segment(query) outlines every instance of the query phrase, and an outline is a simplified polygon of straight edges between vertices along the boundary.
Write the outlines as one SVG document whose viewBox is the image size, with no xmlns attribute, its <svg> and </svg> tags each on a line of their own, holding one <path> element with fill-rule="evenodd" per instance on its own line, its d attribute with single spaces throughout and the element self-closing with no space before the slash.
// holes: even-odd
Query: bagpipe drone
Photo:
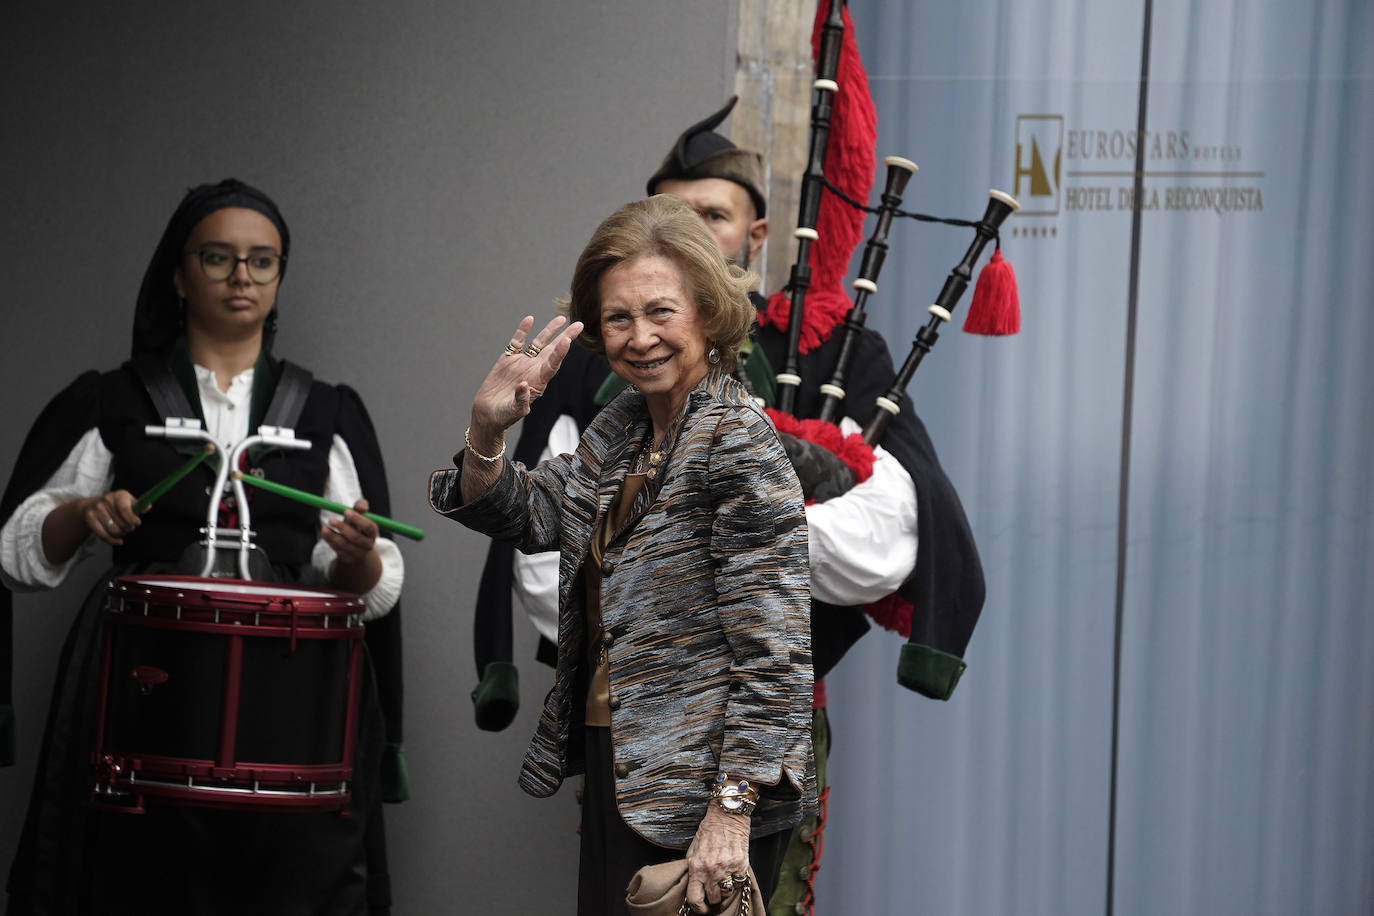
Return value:
<svg viewBox="0 0 1374 916">
<path fill-rule="evenodd" d="M 874 174 L 876 115 L 843 0 L 821 0 L 812 40 L 816 63 L 808 157 L 800 194 L 796 257 L 785 289 L 771 296 L 759 322 L 786 331 L 785 363 L 777 376 L 777 407 L 769 411 L 783 436 L 809 501 L 822 502 L 863 482 L 872 471 L 873 447 L 881 444 L 907 399 L 907 387 L 960 301 L 989 242 L 995 243 L 995 254 L 978 279 L 964 331 L 1001 336 L 1019 331 L 1019 306 L 1012 267 L 1001 257 L 999 228 L 1019 204 L 1008 194 L 990 189 L 983 216 L 975 221 L 902 211 L 902 197 L 918 166 L 902 156 L 886 157 L 886 178 L 877 208 L 866 205 Z M 946 699 L 963 669 L 962 651 L 982 606 L 982 575 L 958 498 L 941 469 L 921 428 L 922 466 L 929 465 L 930 480 L 915 480 L 920 502 L 944 492 L 944 520 L 920 519 L 920 552 L 910 586 L 864 609 L 876 622 L 909 638 L 899 670 L 900 682 L 928 696 Z M 858 419 L 861 404 L 846 409 L 846 387 L 858 357 L 870 299 L 878 294 L 878 278 L 888 253 L 892 223 L 899 217 L 971 228 L 974 238 L 945 280 L 907 354 L 885 391 L 875 398 L 861 433 L 844 433 L 837 424 L 845 412 Z M 841 334 L 836 364 L 821 385 L 812 418 L 797 415 L 802 383 L 799 361 L 835 333 Z M 964 541 L 971 561 L 955 571 L 934 569 L 929 537 L 942 537 L 944 527 Z M 877 216 L 853 284 L 853 302 L 843 292 L 842 281 L 868 212 Z M 920 620 L 913 623 L 913 604 L 929 604 Z"/>
</svg>

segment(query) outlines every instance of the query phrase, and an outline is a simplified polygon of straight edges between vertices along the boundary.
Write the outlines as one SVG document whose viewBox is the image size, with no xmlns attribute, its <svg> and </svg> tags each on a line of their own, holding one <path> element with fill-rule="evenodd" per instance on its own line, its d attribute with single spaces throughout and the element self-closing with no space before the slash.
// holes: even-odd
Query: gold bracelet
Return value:
<svg viewBox="0 0 1374 916">
<path fill-rule="evenodd" d="M 464 431 L 465 446 L 470 453 L 482 461 L 489 464 L 494 462 L 502 458 L 506 449 L 506 444 L 503 436 L 500 450 L 493 456 L 488 457 L 482 454 L 474 448 L 469 438 L 470 426 Z"/>
</svg>

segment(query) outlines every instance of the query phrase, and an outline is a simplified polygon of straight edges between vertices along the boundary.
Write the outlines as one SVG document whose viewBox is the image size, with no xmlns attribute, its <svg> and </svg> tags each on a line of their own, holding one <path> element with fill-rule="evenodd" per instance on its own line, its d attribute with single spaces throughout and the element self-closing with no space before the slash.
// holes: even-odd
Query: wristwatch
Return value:
<svg viewBox="0 0 1374 916">
<path fill-rule="evenodd" d="M 748 816 L 752 814 L 757 803 L 739 795 L 721 795 L 716 798 L 718 805 L 728 813 Z"/>
<path fill-rule="evenodd" d="M 732 781 L 723 773 L 716 777 L 710 795 L 724 812 L 748 816 L 753 813 L 758 799 L 758 792 L 746 780 Z"/>
</svg>

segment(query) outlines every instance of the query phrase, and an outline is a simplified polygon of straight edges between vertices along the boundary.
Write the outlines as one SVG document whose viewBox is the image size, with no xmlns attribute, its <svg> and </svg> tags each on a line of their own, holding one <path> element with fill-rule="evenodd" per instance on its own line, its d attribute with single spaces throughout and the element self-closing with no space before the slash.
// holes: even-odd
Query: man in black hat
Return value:
<svg viewBox="0 0 1374 916">
<path fill-rule="evenodd" d="M 716 239 L 722 253 L 729 261 L 748 269 L 761 254 L 768 232 L 765 164 L 759 152 L 741 149 L 713 131 L 734 107 L 737 98 L 732 98 L 721 110 L 685 131 L 647 184 L 648 194 L 665 193 L 682 198 L 694 207 Z"/>
<path fill-rule="evenodd" d="M 956 494 L 942 471 L 923 426 L 910 410 L 897 415 L 875 457 L 872 476 L 839 496 L 807 506 L 812 574 L 812 647 L 816 678 L 814 740 L 819 786 L 824 802 L 829 733 L 822 678 L 870 625 L 862 608 L 883 601 L 913 606 L 917 630 L 952 590 L 967 605 L 981 606 L 982 581 L 976 553 Z M 648 182 L 647 192 L 678 195 L 693 206 L 714 235 L 723 256 L 744 268 L 757 261 L 767 238 L 765 162 L 759 153 L 739 148 L 713 130 L 728 116 L 736 101 L 733 97 L 722 109 L 684 131 Z M 480 683 L 473 693 L 479 727 L 498 731 L 511 721 L 519 704 L 512 661 L 511 598 L 513 593 L 541 635 L 539 658 L 552 665 L 556 640 L 558 554 L 525 556 L 494 542 L 479 590 L 474 637 Z M 532 465 L 547 456 L 573 450 L 582 430 L 623 385 L 601 358 L 574 346 L 557 375 L 526 417 L 514 458 Z M 842 430 L 857 433 L 878 395 L 884 394 L 896 373 L 882 336 L 865 329 L 850 374 Z M 773 913 L 806 912 L 814 896 L 812 884 L 819 857 L 821 824 L 814 818 L 799 825 L 783 865 L 781 882 L 768 910 Z M 742 355 L 737 374 L 756 397 L 771 406 L 776 388 L 774 375 L 785 363 L 786 333 L 763 325 Z M 945 699 L 961 669 L 965 637 L 918 649 L 923 662 L 915 679 L 901 673 L 902 683 L 925 694 Z M 834 369 L 841 335 L 826 327 L 822 344 L 801 357 L 797 417 L 814 416 L 819 386 Z M 957 584 L 934 573 L 941 567 L 959 571 Z M 767 301 L 755 292 L 753 302 L 762 311 Z"/>
</svg>

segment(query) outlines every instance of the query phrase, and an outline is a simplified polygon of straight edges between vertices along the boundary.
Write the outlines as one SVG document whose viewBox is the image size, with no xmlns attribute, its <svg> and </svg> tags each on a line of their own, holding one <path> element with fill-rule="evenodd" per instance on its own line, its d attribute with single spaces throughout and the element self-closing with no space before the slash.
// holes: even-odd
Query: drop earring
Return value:
<svg viewBox="0 0 1374 916">
<path fill-rule="evenodd" d="M 721 362 L 721 354 L 717 347 L 713 345 L 709 350 L 707 356 L 707 360 L 710 365 L 715 366 Z"/>
</svg>

